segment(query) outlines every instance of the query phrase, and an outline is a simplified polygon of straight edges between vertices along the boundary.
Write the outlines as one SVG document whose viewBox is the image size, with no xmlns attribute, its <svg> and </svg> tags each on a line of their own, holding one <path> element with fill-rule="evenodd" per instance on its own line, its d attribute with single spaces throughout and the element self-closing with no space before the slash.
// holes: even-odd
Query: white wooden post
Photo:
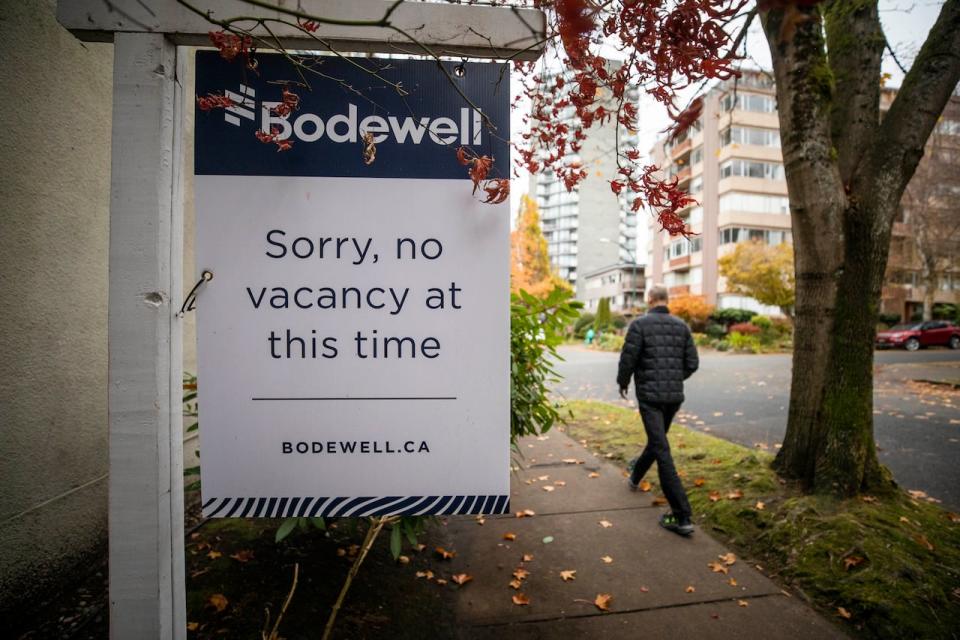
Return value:
<svg viewBox="0 0 960 640">
<path fill-rule="evenodd" d="M 163 34 L 116 33 L 115 38 L 110 225 L 109 292 L 109 552 L 110 637 L 114 639 L 184 638 L 186 633 L 184 583 L 181 383 L 182 373 L 182 332 L 176 314 L 182 298 L 182 193 L 180 174 L 181 89 L 177 85 L 177 49 Z"/>
</svg>

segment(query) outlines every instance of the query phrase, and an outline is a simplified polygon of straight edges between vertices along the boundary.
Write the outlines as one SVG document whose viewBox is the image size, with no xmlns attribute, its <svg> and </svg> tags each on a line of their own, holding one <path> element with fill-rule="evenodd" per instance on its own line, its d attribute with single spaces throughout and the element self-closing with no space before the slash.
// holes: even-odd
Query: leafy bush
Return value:
<svg viewBox="0 0 960 640">
<path fill-rule="evenodd" d="M 622 350 L 625 339 L 624 336 L 611 333 L 606 333 L 600 335 L 594 343 L 599 349 L 606 351 L 618 352 Z"/>
<path fill-rule="evenodd" d="M 710 317 L 714 321 L 727 327 L 734 324 L 748 322 L 756 315 L 756 312 L 744 309 L 721 309 L 713 312 Z"/>
<path fill-rule="evenodd" d="M 755 335 L 760 333 L 761 328 L 749 322 L 733 324 L 729 329 L 731 334 L 735 332 L 744 335 Z"/>
<path fill-rule="evenodd" d="M 772 321 L 772 330 L 780 337 L 788 337 L 792 338 L 793 332 L 793 325 L 791 321 L 784 317 L 776 317 L 771 319 Z"/>
<path fill-rule="evenodd" d="M 683 319 L 690 327 L 694 331 L 704 331 L 707 321 L 714 309 L 713 305 L 708 304 L 703 296 L 684 295 L 675 298 L 670 301 L 668 306 L 671 313 Z"/>
<path fill-rule="evenodd" d="M 593 324 L 595 319 L 595 314 L 588 312 L 583 312 L 577 319 L 574 324 L 574 333 L 575 337 L 582 339 L 584 338 L 587 331 Z"/>
<path fill-rule="evenodd" d="M 714 345 L 715 349 L 722 352 L 730 350 L 730 343 L 726 340 L 718 340 Z"/>
<path fill-rule="evenodd" d="M 720 324 L 712 323 L 708 323 L 705 330 L 706 335 L 713 339 L 722 339 L 726 336 L 727 332 L 726 327 Z"/>
<path fill-rule="evenodd" d="M 594 330 L 599 333 L 610 326 L 612 317 L 610 310 L 610 303 L 609 298 L 604 297 L 599 300 L 596 316 L 594 322 Z"/>
<path fill-rule="evenodd" d="M 743 351 L 753 353 L 761 353 L 761 341 L 759 336 L 755 335 L 748 335 L 733 330 L 728 337 L 730 347 L 737 351 Z"/>
<path fill-rule="evenodd" d="M 887 314 L 881 313 L 878 317 L 880 323 L 889 327 L 894 325 L 900 323 L 901 319 L 900 314 L 893 313 Z"/>
<path fill-rule="evenodd" d="M 750 324 L 754 325 L 762 330 L 767 330 L 772 328 L 773 324 L 772 320 L 768 317 L 763 315 L 757 315 L 750 319 Z"/>
<path fill-rule="evenodd" d="M 536 435 L 547 431 L 561 418 L 558 409 L 548 398 L 549 386 L 559 378 L 552 365 L 560 358 L 555 348 L 563 341 L 563 328 L 576 317 L 582 303 L 569 300 L 572 294 L 568 291 L 557 288 L 543 300 L 523 291 L 511 295 L 511 444 L 515 445 L 518 439 L 526 435 Z"/>
<path fill-rule="evenodd" d="M 696 346 L 708 346 L 711 342 L 711 336 L 705 333 L 700 333 L 694 332 L 693 336 Z"/>
<path fill-rule="evenodd" d="M 611 320 L 611 326 L 616 329 L 620 330 L 625 328 L 627 326 L 628 322 L 627 318 L 622 314 L 613 314 Z"/>
</svg>

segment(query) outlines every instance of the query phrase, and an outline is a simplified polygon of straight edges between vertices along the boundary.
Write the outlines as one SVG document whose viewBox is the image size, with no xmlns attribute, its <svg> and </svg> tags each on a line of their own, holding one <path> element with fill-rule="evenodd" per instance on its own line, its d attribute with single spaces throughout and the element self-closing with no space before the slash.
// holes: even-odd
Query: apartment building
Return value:
<svg viewBox="0 0 960 640">
<path fill-rule="evenodd" d="M 633 263 L 623 263 L 607 266 L 584 274 L 584 296 L 582 300 L 586 309 L 596 310 L 602 298 L 608 298 L 610 302 L 611 312 L 631 314 L 639 310 L 644 302 L 644 287 L 645 281 L 644 266 Z"/>
<path fill-rule="evenodd" d="M 579 154 L 567 155 L 571 160 L 581 162 L 588 174 L 575 191 L 569 192 L 557 175 L 548 170 L 531 176 L 529 191 L 539 206 L 543 233 L 547 241 L 550 261 L 559 274 L 573 286 L 578 300 L 588 302 L 586 294 L 586 274 L 622 263 L 635 264 L 638 253 L 637 240 L 637 216 L 628 209 L 633 194 L 624 192 L 618 197 L 611 192 L 609 181 L 616 177 L 616 152 L 618 141 L 621 149 L 635 148 L 638 143 L 637 133 L 619 125 L 595 123 L 588 129 Z M 559 117 L 573 129 L 575 113 L 573 107 L 567 107 Z M 552 91 L 558 74 L 546 75 L 543 85 L 548 96 Z M 600 89 L 603 103 L 607 108 L 616 108 L 610 91 Z M 627 90 L 627 100 L 637 103 L 638 91 L 633 88 Z M 635 299 L 642 286 L 626 293 Z M 617 63 L 610 62 L 612 69 Z"/>
<path fill-rule="evenodd" d="M 778 316 L 779 310 L 728 290 L 718 268 L 718 260 L 742 241 L 760 241 L 771 245 L 792 241 L 789 201 L 781 155 L 778 117 L 772 76 L 762 71 L 746 71 L 740 79 L 721 82 L 702 94 L 703 106 L 701 117 L 675 139 L 658 140 L 650 155 L 668 176 L 677 176 L 680 185 L 699 201 L 680 212 L 696 235 L 691 238 L 673 238 L 659 231 L 652 216 L 647 251 L 648 282 L 664 282 L 673 295 L 688 294 L 701 296 L 719 308 L 742 308 Z M 903 200 L 903 212 L 894 227 L 887 281 L 883 293 L 882 312 L 910 319 L 926 303 L 960 303 L 960 230 L 960 177 L 956 169 L 960 161 L 960 98 L 953 97 L 930 142 L 924 159 Z M 925 256 L 927 268 L 936 270 L 936 291 L 927 299 L 924 283 Z M 924 247 L 920 241 L 919 226 L 924 223 L 940 229 Z M 890 105 L 896 91 L 883 90 L 881 109 Z M 930 252 L 938 254 L 931 263 Z"/>
<path fill-rule="evenodd" d="M 762 72 L 745 72 L 739 80 L 719 83 L 702 95 L 703 105 L 701 117 L 686 131 L 673 140 L 659 139 L 651 153 L 654 162 L 662 167 L 667 176 L 677 176 L 680 187 L 691 193 L 699 202 L 680 212 L 696 235 L 690 238 L 672 238 L 659 230 L 653 217 L 648 217 L 650 229 L 647 251 L 648 286 L 653 282 L 663 282 L 673 296 L 687 294 L 702 296 L 719 308 L 743 308 L 776 315 L 780 310 L 762 305 L 751 298 L 728 291 L 718 269 L 718 258 L 733 250 L 737 242 L 753 240 L 774 244 L 792 241 L 788 198 L 780 147 L 779 126 L 772 77 Z"/>
</svg>

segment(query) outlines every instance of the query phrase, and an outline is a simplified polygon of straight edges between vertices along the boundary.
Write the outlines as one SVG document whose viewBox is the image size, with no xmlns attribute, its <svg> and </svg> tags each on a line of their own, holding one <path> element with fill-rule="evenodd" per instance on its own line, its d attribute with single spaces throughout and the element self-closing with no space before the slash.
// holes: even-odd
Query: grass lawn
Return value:
<svg viewBox="0 0 960 640">
<path fill-rule="evenodd" d="M 764 572 L 801 591 L 823 614 L 847 619 L 851 631 L 865 638 L 960 638 L 960 517 L 905 491 L 883 497 L 864 496 L 845 500 L 807 495 L 778 478 L 770 466 L 772 454 L 750 449 L 673 424 L 669 434 L 675 462 L 687 489 L 697 525 L 761 564 Z M 638 453 L 646 440 L 637 412 L 599 402 L 574 401 L 567 404 L 573 415 L 564 430 L 591 448 L 625 463 Z M 657 493 L 656 471 L 646 477 Z"/>
</svg>

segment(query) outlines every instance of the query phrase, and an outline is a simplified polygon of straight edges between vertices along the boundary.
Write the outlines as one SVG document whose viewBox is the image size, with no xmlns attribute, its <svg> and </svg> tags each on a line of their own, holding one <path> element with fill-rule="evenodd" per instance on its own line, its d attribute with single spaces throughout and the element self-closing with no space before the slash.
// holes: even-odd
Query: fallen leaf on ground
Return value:
<svg viewBox="0 0 960 640">
<path fill-rule="evenodd" d="M 426 549 L 426 544 L 422 543 L 420 543 L 415 546 L 415 549 L 419 552 L 421 552 Z"/>
<path fill-rule="evenodd" d="M 593 479 L 600 477 L 600 474 L 597 472 L 592 472 L 588 474 L 588 478 Z"/>
<path fill-rule="evenodd" d="M 601 557 L 601 559 L 604 563 L 609 564 L 613 562 L 613 558 L 609 556 L 605 556 Z"/>
<path fill-rule="evenodd" d="M 738 489 L 733 491 L 732 491 L 727 494 L 727 498 L 733 500 L 741 499 L 743 496 L 743 492 Z"/>
<path fill-rule="evenodd" d="M 397 559 L 397 562 L 404 565 L 409 564 L 410 560 L 409 556 L 403 555 L 399 555 Z"/>
<path fill-rule="evenodd" d="M 542 539 L 542 543 L 547 544 L 551 543 L 555 540 L 553 536 L 547 536 Z"/>
<path fill-rule="evenodd" d="M 852 614 L 847 611 L 844 607 L 837 607 L 837 615 L 845 619 L 852 619 Z"/>
<path fill-rule="evenodd" d="M 733 587 L 737 586 L 738 583 L 737 582 L 732 576 L 728 581 L 728 585 Z"/>
<path fill-rule="evenodd" d="M 721 495 L 719 491 L 711 491 L 708 496 L 710 501 L 712 502 L 716 502 L 720 500 L 721 499 Z"/>
<path fill-rule="evenodd" d="M 648 483 L 650 482 L 644 480 L 640 482 L 638 486 L 641 492 L 647 492 L 651 491 L 652 487 L 651 483 Z"/>
<path fill-rule="evenodd" d="M 864 496 L 860 496 L 860 498 L 863 502 L 868 503 L 876 503 L 879 501 L 875 497 L 867 495 L 862 495 Z"/>
<path fill-rule="evenodd" d="M 417 571 L 415 575 L 417 579 L 418 578 L 426 578 L 428 581 L 433 579 L 434 575 L 432 571 L 427 570 L 425 571 Z"/>
<path fill-rule="evenodd" d="M 843 559 L 844 570 L 849 571 L 852 567 L 856 567 L 863 563 L 865 560 L 863 557 L 851 555 Z"/>
<path fill-rule="evenodd" d="M 478 516 L 476 519 L 476 523 L 481 526 L 485 524 L 485 518 L 481 517 L 483 516 Z"/>
<path fill-rule="evenodd" d="M 610 603 L 614 597 L 610 594 L 598 594 L 594 602 L 595 606 L 602 611 L 609 611 L 610 607 Z"/>
<path fill-rule="evenodd" d="M 254 552 L 250 550 L 242 550 L 230 555 L 229 557 L 243 563 L 247 562 L 254 558 Z"/>
<path fill-rule="evenodd" d="M 745 600 L 738 600 L 738 606 L 743 607 L 747 607 L 749 603 Z"/>
<path fill-rule="evenodd" d="M 567 464 L 579 464 L 579 462 L 581 462 L 574 458 L 566 458 L 561 461 Z"/>
<path fill-rule="evenodd" d="M 610 522 L 606 520 L 602 520 L 598 522 L 603 528 L 609 528 L 613 526 L 614 525 Z"/>
<path fill-rule="evenodd" d="M 649 592 L 649 588 L 645 586 L 642 586 L 639 588 L 640 592 L 645 593 Z"/>
<path fill-rule="evenodd" d="M 210 571 L 211 569 L 212 568 L 208 567 L 201 570 L 192 571 L 189 576 L 193 579 L 198 577 Z"/>
<path fill-rule="evenodd" d="M 464 573 L 456 574 L 451 577 L 452 581 L 457 584 L 462 586 L 473 579 L 471 575 Z"/>
<path fill-rule="evenodd" d="M 210 596 L 207 601 L 207 605 L 214 608 L 217 613 L 221 612 L 228 606 L 228 600 L 222 593 L 215 593 Z"/>
<path fill-rule="evenodd" d="M 187 625 L 187 630 L 190 631 L 197 631 L 199 627 L 199 623 L 195 622 L 188 622 Z"/>
<path fill-rule="evenodd" d="M 545 485 L 541 487 L 543 491 L 548 492 L 553 492 L 555 489 L 555 487 L 551 485 Z"/>
<path fill-rule="evenodd" d="M 761 501 L 757 501 L 756 505 L 755 503 L 755 508 L 758 510 L 764 510 L 765 508 L 765 503 Z"/>
<path fill-rule="evenodd" d="M 211 550 L 207 555 L 208 558 L 212 559 L 216 559 L 222 556 L 222 553 L 214 550 Z"/>
<path fill-rule="evenodd" d="M 916 534 L 913 539 L 919 544 L 925 547 L 930 551 L 934 551 L 934 545 L 929 541 L 925 535 L 921 534 Z"/>
<path fill-rule="evenodd" d="M 947 512 L 946 516 L 951 522 L 956 523 L 960 523 L 960 514 L 955 513 L 951 512 Z"/>
<path fill-rule="evenodd" d="M 509 583 L 509 586 L 516 590 L 520 589 L 522 585 L 522 581 L 515 579 Z"/>
<path fill-rule="evenodd" d="M 705 479 L 701 477 L 694 480 L 694 486 L 699 487 L 703 486 L 705 483 Z"/>
<path fill-rule="evenodd" d="M 685 590 L 686 593 L 694 593 L 695 591 L 695 587 L 693 586 L 687 586 Z"/>
<path fill-rule="evenodd" d="M 532 554 L 524 554 L 522 557 L 522 561 L 525 562 L 530 562 L 534 560 L 534 555 Z"/>
<path fill-rule="evenodd" d="M 436 554 L 442 559 L 446 560 L 451 559 L 456 556 L 456 552 L 447 550 L 442 547 L 436 547 L 435 550 Z"/>
<path fill-rule="evenodd" d="M 726 554 L 717 556 L 719 559 L 724 562 L 725 565 L 730 566 L 736 563 L 737 559 L 734 553 L 730 552 Z"/>
<path fill-rule="evenodd" d="M 537 480 L 541 481 L 545 481 L 549 479 L 549 475 L 544 475 L 542 476 L 538 476 Z"/>
<path fill-rule="evenodd" d="M 442 586 L 443 585 L 447 584 L 447 581 L 448 580 L 439 578 L 435 580 L 435 584 Z"/>
<path fill-rule="evenodd" d="M 712 562 L 708 563 L 708 567 L 715 573 L 721 573 L 728 574 L 728 568 L 722 564 L 718 562 Z"/>
<path fill-rule="evenodd" d="M 521 606 L 525 606 L 530 604 L 530 600 L 524 593 L 518 593 L 512 596 L 512 600 L 515 605 Z"/>
<path fill-rule="evenodd" d="M 517 534 L 510 532 L 503 534 L 503 539 L 508 541 L 512 541 L 516 540 L 517 536 Z"/>
<path fill-rule="evenodd" d="M 516 517 L 518 518 L 531 517 L 535 516 L 535 512 L 530 509 L 526 509 L 522 511 L 516 512 Z"/>
<path fill-rule="evenodd" d="M 652 506 L 663 506 L 667 504 L 667 501 L 665 497 L 659 496 L 661 497 L 655 497 L 652 501 Z"/>
<path fill-rule="evenodd" d="M 527 578 L 530 574 L 530 572 L 520 566 L 519 568 L 515 569 L 512 575 L 518 580 L 523 580 Z"/>
<path fill-rule="evenodd" d="M 561 570 L 560 575 L 563 581 L 570 581 L 575 580 L 576 570 Z"/>
<path fill-rule="evenodd" d="M 555 486 L 562 487 L 566 485 L 566 482 L 561 480 L 558 480 L 553 483 Z"/>
<path fill-rule="evenodd" d="M 908 490 L 907 492 L 912 498 L 917 499 L 926 498 L 927 494 L 921 490 Z"/>
</svg>

